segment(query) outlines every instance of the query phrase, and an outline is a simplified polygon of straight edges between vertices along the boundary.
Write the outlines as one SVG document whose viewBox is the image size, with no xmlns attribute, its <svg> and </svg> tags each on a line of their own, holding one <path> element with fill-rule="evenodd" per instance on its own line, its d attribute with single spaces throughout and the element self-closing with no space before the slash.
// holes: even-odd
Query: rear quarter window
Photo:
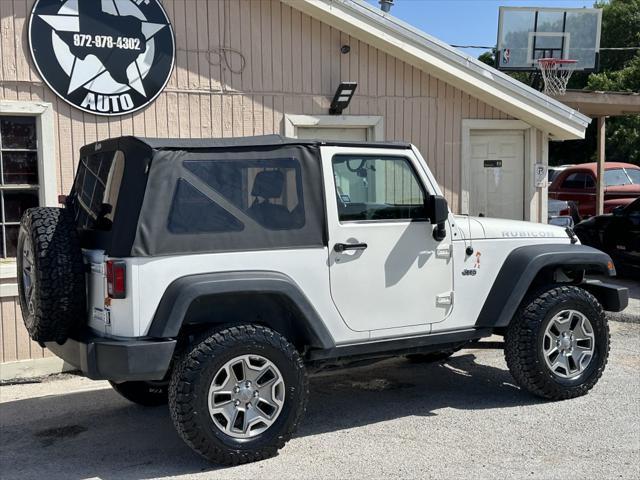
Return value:
<svg viewBox="0 0 640 480">
<path fill-rule="evenodd" d="M 169 231 L 176 234 L 187 233 L 206 233 L 240 231 L 244 228 L 243 223 L 222 208 L 184 179 L 179 179 L 172 204 L 168 225 Z"/>
<path fill-rule="evenodd" d="M 284 249 L 319 248 L 326 246 L 325 212 L 319 147 L 315 145 L 246 146 L 182 149 L 162 149 L 153 152 L 147 175 L 146 186 L 131 255 L 142 256 Z"/>
<path fill-rule="evenodd" d="M 256 222 L 263 228 L 270 230 L 295 230 L 303 228 L 305 224 L 305 216 L 300 166 L 298 160 L 290 158 L 259 160 L 185 160 L 182 166 L 203 182 L 204 186 L 197 187 L 184 178 L 178 180 L 169 220 L 169 230 L 174 233 L 223 232 L 241 231 L 248 220 Z"/>
</svg>

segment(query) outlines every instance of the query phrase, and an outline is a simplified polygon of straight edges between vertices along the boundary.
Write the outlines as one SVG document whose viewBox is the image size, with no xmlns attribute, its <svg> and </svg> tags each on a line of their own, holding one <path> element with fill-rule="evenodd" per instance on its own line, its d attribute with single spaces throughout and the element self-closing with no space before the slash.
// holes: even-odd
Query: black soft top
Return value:
<svg viewBox="0 0 640 480">
<path fill-rule="evenodd" d="M 176 138 L 157 138 L 126 136 L 113 138 L 86 145 L 80 150 L 82 154 L 89 154 L 101 149 L 110 150 L 122 149 L 137 143 L 154 150 L 183 150 L 187 151 L 196 150 L 230 149 L 245 148 L 289 146 L 334 146 L 380 148 L 409 149 L 412 144 L 404 142 L 373 142 L 302 139 L 291 138 L 280 135 L 265 135 L 263 136 L 256 136 L 221 138 L 206 138 L 198 139 Z"/>
<path fill-rule="evenodd" d="M 320 146 L 332 146 L 409 149 L 408 143 L 326 141 L 288 138 L 277 135 L 216 139 L 159 139 L 128 136 L 109 139 L 84 146 L 81 150 L 81 160 L 68 204 L 74 211 L 84 248 L 100 248 L 113 257 L 148 256 L 212 252 L 325 247 L 327 241 L 324 193 Z"/>
<path fill-rule="evenodd" d="M 116 257 L 160 255 L 287 248 L 311 248 L 325 246 L 327 241 L 322 168 L 319 147 L 326 146 L 409 149 L 411 144 L 395 142 L 355 142 L 297 139 L 274 135 L 217 139 L 164 139 L 127 136 L 104 140 L 84 146 L 81 150 L 81 160 L 68 206 L 74 209 L 84 248 L 99 248 Z M 202 232 L 196 226 L 206 220 L 217 221 L 221 231 Z M 117 171 L 116 152 L 120 152 L 121 182 L 113 180 Z M 212 205 L 204 214 L 202 208 L 206 203 Z M 115 197 L 112 191 L 115 184 L 118 188 Z"/>
</svg>

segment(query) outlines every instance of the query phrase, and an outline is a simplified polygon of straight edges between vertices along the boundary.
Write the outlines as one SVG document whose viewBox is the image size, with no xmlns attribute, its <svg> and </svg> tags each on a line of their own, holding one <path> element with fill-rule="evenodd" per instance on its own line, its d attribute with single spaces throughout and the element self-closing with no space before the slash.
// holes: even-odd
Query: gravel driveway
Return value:
<svg viewBox="0 0 640 480">
<path fill-rule="evenodd" d="M 0 393 L 0 477 L 4 479 L 106 479 L 195 478 L 253 479 L 348 478 L 640 478 L 640 325 L 612 322 L 612 354 L 605 375 L 588 396 L 558 403 L 540 401 L 514 387 L 500 350 L 481 349 L 461 351 L 446 363 L 420 367 L 399 359 L 313 378 L 308 413 L 297 435 L 276 458 L 239 467 L 219 469 L 206 463 L 183 444 L 175 433 L 165 408 L 140 408 L 120 398 L 105 382 L 95 382 L 69 375 L 51 377 L 41 383 L 2 386 Z"/>
</svg>

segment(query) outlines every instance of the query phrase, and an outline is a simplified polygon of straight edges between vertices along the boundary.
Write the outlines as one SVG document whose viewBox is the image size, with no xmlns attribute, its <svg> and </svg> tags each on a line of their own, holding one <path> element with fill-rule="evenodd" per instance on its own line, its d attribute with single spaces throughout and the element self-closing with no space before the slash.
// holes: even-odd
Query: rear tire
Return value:
<svg viewBox="0 0 640 480">
<path fill-rule="evenodd" d="M 172 374 L 169 389 L 169 408 L 175 426 L 182 439 L 194 450 L 207 459 L 218 464 L 234 465 L 256 461 L 274 456 L 292 436 L 305 411 L 308 394 L 308 382 L 303 362 L 295 348 L 280 334 L 262 326 L 242 325 L 215 332 L 194 346 L 177 365 Z"/>
<path fill-rule="evenodd" d="M 116 392 L 126 399 L 134 403 L 144 406 L 158 406 L 167 404 L 168 400 L 168 384 L 140 381 L 131 381 L 119 383 L 109 382 Z"/>
<path fill-rule="evenodd" d="M 41 343 L 55 341 L 60 344 L 64 343 L 70 334 L 85 322 L 86 310 L 85 272 L 80 243 L 74 220 L 68 210 L 59 208 L 40 207 L 27 210 L 22 218 L 19 232 L 17 250 L 18 294 L 24 322 L 31 339 Z"/>
<path fill-rule="evenodd" d="M 519 385 L 533 394 L 546 399 L 559 400 L 572 398 L 584 395 L 595 385 L 601 376 L 607 363 L 610 343 L 608 325 L 602 308 L 596 298 L 584 289 L 574 286 L 560 286 L 533 295 L 527 298 L 510 324 L 505 335 L 505 357 L 509 370 Z"/>
</svg>

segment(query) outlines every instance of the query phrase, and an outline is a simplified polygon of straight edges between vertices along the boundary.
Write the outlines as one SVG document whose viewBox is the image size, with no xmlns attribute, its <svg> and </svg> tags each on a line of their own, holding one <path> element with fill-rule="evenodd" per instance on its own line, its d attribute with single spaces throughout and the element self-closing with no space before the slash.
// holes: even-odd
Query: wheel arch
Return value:
<svg viewBox="0 0 640 480">
<path fill-rule="evenodd" d="M 286 337 L 299 349 L 309 346 L 313 348 L 332 348 L 336 343 L 314 307 L 293 279 L 279 272 L 265 271 L 242 271 L 191 275 L 185 276 L 173 281 L 162 296 L 148 332 L 148 336 L 160 338 L 176 338 L 186 329 L 197 329 L 214 325 L 230 325 L 244 323 L 260 324 L 269 327 Z"/>
<path fill-rule="evenodd" d="M 555 275 L 558 270 L 565 271 L 578 271 L 596 273 L 615 277 L 615 269 L 609 256 L 603 252 L 584 245 L 554 244 L 539 244 L 516 248 L 508 255 L 497 276 L 480 312 L 475 327 L 491 327 L 499 329 L 507 327 L 521 303 L 529 291 L 542 285 L 546 282 L 557 283 Z M 599 295 L 594 291 L 594 295 L 602 302 L 607 310 L 607 295 Z"/>
</svg>

